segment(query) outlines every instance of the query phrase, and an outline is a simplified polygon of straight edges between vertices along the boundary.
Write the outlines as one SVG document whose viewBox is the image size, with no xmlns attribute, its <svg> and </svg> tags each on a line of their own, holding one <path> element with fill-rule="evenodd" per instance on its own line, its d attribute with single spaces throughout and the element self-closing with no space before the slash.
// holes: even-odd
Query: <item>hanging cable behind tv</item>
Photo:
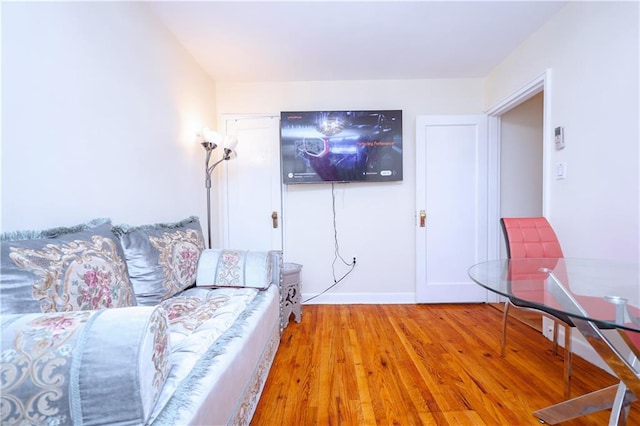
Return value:
<svg viewBox="0 0 640 426">
<path fill-rule="evenodd" d="M 303 304 L 312 300 L 324 294 L 336 286 L 348 276 L 354 269 L 356 265 L 356 257 L 354 256 L 352 262 L 347 262 L 340 253 L 339 241 L 338 236 L 336 217 L 335 196 L 335 188 L 334 183 L 331 184 L 332 204 L 332 215 L 333 221 L 332 221 L 334 233 L 334 258 L 332 264 L 332 270 L 333 284 L 331 285 L 321 292 L 307 299 L 302 301 Z M 336 277 L 336 264 L 339 261 L 350 269 L 340 277 Z"/>
</svg>

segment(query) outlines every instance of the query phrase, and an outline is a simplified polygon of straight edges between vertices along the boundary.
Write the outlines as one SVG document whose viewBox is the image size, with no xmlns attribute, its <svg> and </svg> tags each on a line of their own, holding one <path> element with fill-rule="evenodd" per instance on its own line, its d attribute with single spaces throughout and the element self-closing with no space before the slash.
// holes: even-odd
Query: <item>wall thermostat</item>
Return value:
<svg viewBox="0 0 640 426">
<path fill-rule="evenodd" d="M 558 150 L 562 149 L 565 147 L 564 136 L 564 131 L 563 127 L 556 127 L 554 131 L 555 139 L 555 148 Z"/>
</svg>

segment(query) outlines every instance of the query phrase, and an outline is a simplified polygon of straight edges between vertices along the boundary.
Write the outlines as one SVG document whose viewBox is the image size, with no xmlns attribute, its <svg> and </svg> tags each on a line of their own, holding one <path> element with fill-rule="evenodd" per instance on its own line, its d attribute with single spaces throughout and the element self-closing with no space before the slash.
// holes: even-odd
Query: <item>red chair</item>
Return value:
<svg viewBox="0 0 640 426">
<path fill-rule="evenodd" d="M 553 259 L 564 258 L 563 253 L 556 235 L 548 221 L 543 217 L 529 217 L 525 218 L 502 218 L 501 223 L 505 237 L 508 259 L 536 258 L 543 259 Z M 545 311 L 516 299 L 510 299 L 505 302 L 504 310 L 501 349 L 501 356 L 505 356 L 507 322 L 510 306 L 537 312 L 553 320 L 554 324 L 553 330 L 554 354 L 557 353 L 558 338 L 557 327 L 559 323 L 565 327 L 564 338 L 564 367 L 565 397 L 570 398 L 570 384 L 572 365 L 571 338 L 571 329 L 574 325 L 568 316 L 560 316 L 555 313 Z M 530 292 L 544 292 L 544 276 L 539 276 L 540 285 L 531 287 Z M 528 279 L 532 278 L 531 273 L 536 274 L 537 267 L 535 271 L 510 270 L 510 274 L 525 274 Z M 530 294 L 528 298 L 533 301 L 537 299 L 536 294 Z"/>
</svg>

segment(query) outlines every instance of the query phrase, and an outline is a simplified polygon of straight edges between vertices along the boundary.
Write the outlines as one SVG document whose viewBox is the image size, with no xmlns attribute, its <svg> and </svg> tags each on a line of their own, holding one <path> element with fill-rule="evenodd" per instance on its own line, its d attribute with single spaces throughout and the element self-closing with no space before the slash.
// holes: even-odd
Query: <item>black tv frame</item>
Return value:
<svg viewBox="0 0 640 426">
<path fill-rule="evenodd" d="M 280 143 L 282 182 L 286 184 L 347 182 L 384 182 L 403 181 L 402 110 L 336 110 L 334 111 L 289 111 L 281 112 L 280 130 Z"/>
</svg>

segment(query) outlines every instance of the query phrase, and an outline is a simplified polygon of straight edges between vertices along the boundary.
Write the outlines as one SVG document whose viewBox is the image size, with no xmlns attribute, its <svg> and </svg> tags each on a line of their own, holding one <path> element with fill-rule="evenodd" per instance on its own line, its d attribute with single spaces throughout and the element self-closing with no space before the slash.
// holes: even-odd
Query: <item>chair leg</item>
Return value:
<svg viewBox="0 0 640 426">
<path fill-rule="evenodd" d="M 564 365 L 565 396 L 566 400 L 570 398 L 571 390 L 572 363 L 571 327 L 569 326 L 565 326 Z"/>
<path fill-rule="evenodd" d="M 563 373 L 565 385 L 564 394 L 565 399 L 569 399 L 571 391 L 572 360 L 571 339 L 571 327 L 565 324 L 564 339 L 564 369 Z M 511 304 L 506 300 L 503 312 L 502 336 L 501 345 L 501 356 L 505 358 L 506 352 L 506 338 L 508 314 Z M 554 348 L 553 353 L 557 356 L 558 338 L 558 322 L 554 320 L 553 323 L 553 334 Z"/>
<path fill-rule="evenodd" d="M 505 358 L 506 337 L 507 325 L 508 313 L 510 305 L 510 301 L 506 301 L 505 304 L 503 312 L 502 336 L 501 345 L 501 356 Z"/>
</svg>

